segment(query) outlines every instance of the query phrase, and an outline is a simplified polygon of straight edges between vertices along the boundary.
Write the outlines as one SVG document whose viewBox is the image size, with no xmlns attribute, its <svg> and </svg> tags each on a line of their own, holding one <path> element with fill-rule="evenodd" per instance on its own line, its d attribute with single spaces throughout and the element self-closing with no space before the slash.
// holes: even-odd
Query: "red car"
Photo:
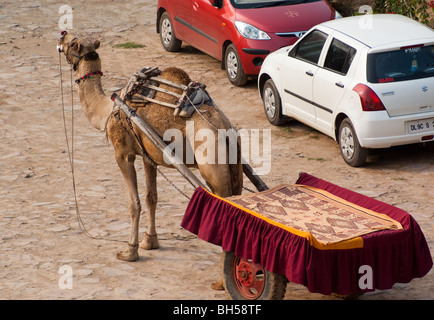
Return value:
<svg viewBox="0 0 434 320">
<path fill-rule="evenodd" d="M 212 56 L 222 62 L 222 68 L 226 69 L 229 80 L 236 86 L 243 86 L 247 81 L 248 76 L 258 75 L 263 61 L 268 54 L 280 48 L 295 43 L 301 35 L 317 24 L 334 19 L 340 16 L 331 6 L 327 0 L 290 0 L 284 1 L 274 0 L 159 0 L 157 11 L 157 28 L 163 47 L 168 51 L 172 52 L 180 50 L 183 41 Z"/>
</svg>

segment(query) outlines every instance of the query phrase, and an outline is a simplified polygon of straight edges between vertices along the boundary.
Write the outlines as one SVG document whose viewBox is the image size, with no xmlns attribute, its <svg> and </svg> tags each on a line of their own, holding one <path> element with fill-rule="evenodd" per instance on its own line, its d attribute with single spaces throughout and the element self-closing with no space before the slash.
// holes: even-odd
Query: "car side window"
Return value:
<svg viewBox="0 0 434 320">
<path fill-rule="evenodd" d="M 314 64 L 318 64 L 319 58 L 321 54 L 322 50 L 327 39 L 328 35 L 318 30 L 314 30 L 302 39 L 293 50 L 292 49 L 289 55 L 292 57 L 306 61 Z"/>
<path fill-rule="evenodd" d="M 346 75 L 350 67 L 356 53 L 356 49 L 355 49 L 340 41 L 336 39 L 333 39 L 327 54 L 324 66 L 327 69 L 334 71 L 343 75 Z"/>
</svg>

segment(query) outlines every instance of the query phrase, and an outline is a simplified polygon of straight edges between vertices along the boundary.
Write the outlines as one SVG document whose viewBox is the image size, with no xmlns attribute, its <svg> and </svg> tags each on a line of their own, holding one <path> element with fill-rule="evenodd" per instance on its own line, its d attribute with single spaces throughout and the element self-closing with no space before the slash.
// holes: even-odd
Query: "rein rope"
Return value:
<svg viewBox="0 0 434 320">
<path fill-rule="evenodd" d="M 79 228 L 87 237 L 97 240 L 102 240 L 120 242 L 126 243 L 127 241 L 106 238 L 96 237 L 89 233 L 82 220 L 78 205 L 76 183 L 75 179 L 74 160 L 74 114 L 73 99 L 74 101 L 73 92 L 73 79 L 72 68 L 70 68 L 71 99 L 71 147 L 69 141 L 67 128 L 66 124 L 65 105 L 64 99 L 63 80 L 62 73 L 61 52 L 59 52 L 59 60 L 60 82 L 61 99 L 62 109 L 62 115 L 67 149 L 71 171 L 72 177 L 72 182 L 74 198 L 76 215 Z"/>
</svg>

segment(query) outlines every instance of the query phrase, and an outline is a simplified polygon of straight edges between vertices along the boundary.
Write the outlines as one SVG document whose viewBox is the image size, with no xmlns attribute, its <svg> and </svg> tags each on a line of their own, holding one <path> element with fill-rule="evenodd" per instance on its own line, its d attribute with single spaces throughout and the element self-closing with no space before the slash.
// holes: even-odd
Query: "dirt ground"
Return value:
<svg viewBox="0 0 434 320">
<path fill-rule="evenodd" d="M 0 4 L 0 276 L 0 299 L 204 299 L 227 300 L 226 293 L 210 290 L 210 283 L 218 279 L 220 270 L 220 248 L 205 242 L 179 227 L 188 201 L 159 175 L 157 221 L 161 249 L 152 251 L 140 250 L 140 259 L 132 264 L 115 259 L 116 252 L 124 247 L 129 233 L 129 220 L 124 182 L 115 162 L 113 148 L 107 144 L 104 135 L 92 128 L 83 114 L 75 89 L 72 110 L 69 66 L 62 60 L 63 87 L 65 94 L 65 114 L 68 136 L 71 140 L 71 116 L 74 115 L 74 157 L 78 204 L 82 220 L 91 234 L 105 240 L 94 240 L 80 231 L 77 221 L 64 126 L 61 99 L 59 61 L 56 45 L 60 33 L 59 20 L 64 13 L 58 9 L 65 3 L 54 0 L 41 1 L 3 0 Z M 375 151 L 364 168 L 350 168 L 341 158 L 337 144 L 331 139 L 295 121 L 282 128 L 272 127 L 266 119 L 254 80 L 241 89 L 230 85 L 218 61 L 188 46 L 179 53 L 164 52 L 155 29 L 156 0 L 73 1 L 73 25 L 70 33 L 92 36 L 101 40 L 100 56 L 103 63 L 103 84 L 107 94 L 124 86 L 134 72 L 146 66 L 177 66 L 186 70 L 193 79 L 206 84 L 211 96 L 237 128 L 272 129 L 272 165 L 270 173 L 261 178 L 270 186 L 294 182 L 302 171 L 401 208 L 413 215 L 420 225 L 434 255 L 434 146 L 411 146 Z M 405 284 L 396 284 L 391 290 L 377 291 L 364 295 L 360 299 L 434 299 L 434 270 L 424 277 Z M 336 299 L 329 296 L 310 293 L 302 286 L 289 283 L 285 299 Z M 194 191 L 176 170 L 163 169 L 167 176 L 189 195 Z M 122 49 L 114 46 L 129 41 L 144 44 L 142 49 Z M 63 282 L 65 267 L 73 273 L 72 283 Z M 141 190 L 144 183 L 143 170 L 138 160 L 137 167 Z M 145 230 L 146 217 L 142 217 L 141 236 Z M 246 185 L 252 187 L 246 177 Z"/>
</svg>

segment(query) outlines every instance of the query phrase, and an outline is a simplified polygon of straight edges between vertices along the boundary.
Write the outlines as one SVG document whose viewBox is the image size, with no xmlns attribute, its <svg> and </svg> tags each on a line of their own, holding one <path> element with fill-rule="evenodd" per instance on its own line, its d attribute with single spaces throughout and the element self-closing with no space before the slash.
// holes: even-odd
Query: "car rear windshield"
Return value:
<svg viewBox="0 0 434 320">
<path fill-rule="evenodd" d="M 399 50 L 369 54 L 367 62 L 367 73 L 368 81 L 372 83 L 381 83 L 403 81 L 425 78 L 430 77 L 434 77 L 434 45 L 429 46 L 419 45 L 417 46 L 404 47 Z"/>
<path fill-rule="evenodd" d="M 241 9 L 252 8 L 260 8 L 271 7 L 289 5 L 305 3 L 309 3 L 321 1 L 322 0 L 285 0 L 287 1 L 278 0 L 231 0 L 233 7 Z"/>
</svg>

